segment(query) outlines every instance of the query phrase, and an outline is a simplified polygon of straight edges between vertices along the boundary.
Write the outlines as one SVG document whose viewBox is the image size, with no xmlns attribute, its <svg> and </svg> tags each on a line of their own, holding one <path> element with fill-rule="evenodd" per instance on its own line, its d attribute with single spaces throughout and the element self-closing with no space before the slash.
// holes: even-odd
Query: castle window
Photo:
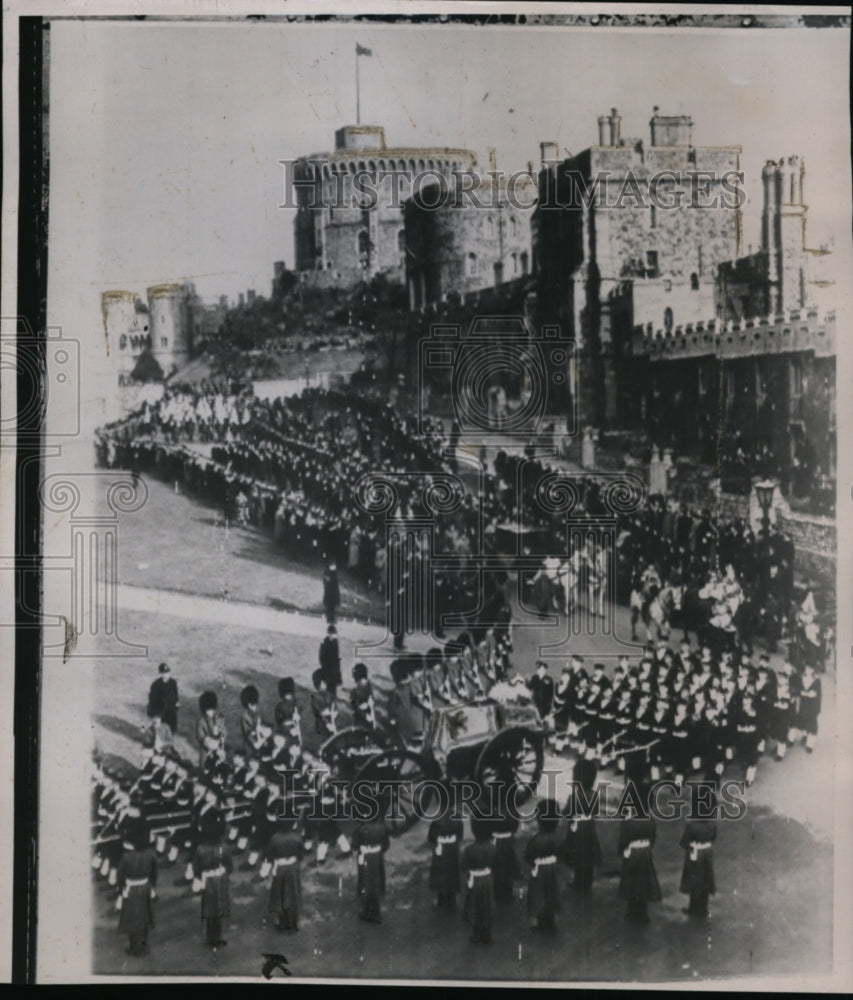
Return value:
<svg viewBox="0 0 853 1000">
<path fill-rule="evenodd" d="M 510 235 L 513 237 L 517 237 L 518 233 L 518 226 L 517 221 L 514 217 L 510 217 Z"/>
<path fill-rule="evenodd" d="M 657 277 L 658 273 L 658 251 L 651 250 L 646 252 L 646 265 L 647 277 Z"/>
<path fill-rule="evenodd" d="M 477 272 L 477 255 L 472 252 L 468 254 L 467 261 L 467 272 L 468 276 L 474 276 Z"/>
<path fill-rule="evenodd" d="M 365 230 L 360 230 L 358 234 L 358 252 L 360 256 L 366 255 L 369 251 L 370 241 L 368 232 Z"/>
<path fill-rule="evenodd" d="M 161 347 L 164 348 L 168 347 L 168 338 L 166 337 L 161 337 L 160 344 Z"/>
<path fill-rule="evenodd" d="M 488 216 L 486 222 L 486 229 L 488 238 L 494 237 L 495 233 L 495 226 L 494 219 L 490 216 Z"/>
<path fill-rule="evenodd" d="M 401 254 L 405 252 L 405 233 L 404 229 L 399 229 L 397 236 L 397 242 L 398 252 Z"/>
<path fill-rule="evenodd" d="M 667 334 L 671 333 L 673 328 L 673 312 L 671 308 L 667 307 L 664 312 L 664 329 Z"/>
<path fill-rule="evenodd" d="M 790 389 L 791 395 L 796 397 L 802 395 L 804 390 L 804 380 L 802 364 L 800 358 L 792 358 L 790 364 Z"/>
<path fill-rule="evenodd" d="M 519 262 L 517 253 L 512 253 L 511 257 L 512 263 L 513 274 L 517 275 L 519 271 Z"/>
<path fill-rule="evenodd" d="M 125 350 L 127 346 L 127 335 L 121 335 L 119 340 L 119 344 L 120 350 Z"/>
<path fill-rule="evenodd" d="M 650 205 L 650 229 L 657 229 L 657 219 L 656 208 L 654 205 Z"/>
<path fill-rule="evenodd" d="M 522 274 L 526 275 L 528 272 L 528 255 L 526 251 L 521 253 L 521 264 Z"/>
<path fill-rule="evenodd" d="M 690 286 L 692 291 L 696 291 L 699 290 L 699 280 L 697 272 L 693 272 L 690 276 Z"/>
</svg>

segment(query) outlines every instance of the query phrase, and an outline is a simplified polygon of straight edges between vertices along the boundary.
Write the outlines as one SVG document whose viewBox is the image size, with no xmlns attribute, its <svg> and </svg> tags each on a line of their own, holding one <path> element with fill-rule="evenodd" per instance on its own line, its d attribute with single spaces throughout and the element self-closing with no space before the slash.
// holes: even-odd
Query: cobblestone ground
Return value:
<svg viewBox="0 0 853 1000">
<path fill-rule="evenodd" d="M 134 975 L 260 975 L 263 952 L 284 952 L 295 976 L 564 981 L 710 979 L 736 975 L 816 974 L 830 971 L 832 958 L 833 827 L 834 685 L 827 676 L 820 738 L 813 756 L 795 747 L 784 762 L 762 760 L 744 820 L 721 827 L 716 854 L 718 891 L 708 923 L 691 922 L 680 912 L 687 899 L 679 894 L 681 823 L 660 823 L 654 857 L 665 898 L 651 909 L 651 925 L 638 929 L 625 923 L 617 892 L 619 866 L 615 823 L 599 823 L 604 860 L 590 897 L 578 897 L 565 886 L 557 935 L 546 938 L 528 928 L 523 901 L 500 908 L 491 947 L 470 944 L 462 917 L 433 910 L 427 884 L 429 857 L 423 824 L 394 839 L 388 858 L 389 885 L 381 928 L 358 921 L 354 863 L 336 857 L 334 847 L 322 869 L 310 858 L 303 868 L 304 914 L 299 933 L 284 936 L 266 924 L 267 888 L 249 873 L 235 871 L 228 945 L 213 955 L 204 948 L 199 899 L 172 882 L 183 872 L 180 863 L 162 869 L 149 957 L 128 958 L 118 934 L 113 892 L 95 881 L 95 972 Z M 149 646 L 148 671 L 138 661 L 106 660 L 99 666 L 94 731 L 102 751 L 138 763 L 147 688 L 160 659 L 171 662 L 182 691 L 178 741 L 190 752 L 198 692 L 217 685 L 230 732 L 238 728 L 240 686 L 255 682 L 270 712 L 279 676 L 294 675 L 304 708 L 324 623 L 318 613 L 321 588 L 317 566 L 293 567 L 265 536 L 249 529 L 216 529 L 209 508 L 152 480 L 150 501 L 120 540 L 120 635 Z M 382 629 L 353 619 L 363 590 L 345 580 L 345 612 L 340 626 L 344 676 L 365 643 L 382 641 Z M 571 644 L 589 657 L 611 657 L 629 633 L 626 611 L 616 608 L 613 637 L 582 632 Z M 543 638 L 541 628 L 517 630 L 514 667 L 528 674 Z M 386 659 L 368 660 L 381 693 L 390 687 Z M 570 769 L 571 761 L 560 757 L 547 764 Z"/>
</svg>

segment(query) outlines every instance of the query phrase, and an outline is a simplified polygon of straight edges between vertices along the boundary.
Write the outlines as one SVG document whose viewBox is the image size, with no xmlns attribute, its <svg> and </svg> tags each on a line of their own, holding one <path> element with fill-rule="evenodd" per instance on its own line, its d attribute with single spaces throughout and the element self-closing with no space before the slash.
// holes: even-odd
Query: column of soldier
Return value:
<svg viewBox="0 0 853 1000">
<path fill-rule="evenodd" d="M 301 718 L 292 677 L 281 680 L 272 727 L 261 719 L 258 689 L 249 685 L 240 693 L 242 745 L 226 755 L 226 735 L 215 692 L 202 693 L 196 733 L 199 745 L 199 771 L 159 746 L 152 750 L 130 790 L 99 766 L 93 778 L 95 815 L 100 831 L 93 865 L 118 892 L 121 930 L 130 936 L 129 953 L 146 953 L 159 856 L 171 863 L 186 851 L 187 869 L 179 881 L 200 893 L 208 946 L 223 947 L 222 926 L 230 914 L 229 878 L 235 855 L 248 852 L 242 868 L 270 881 L 268 909 L 283 930 L 299 929 L 301 861 L 317 844 L 317 864 L 322 864 L 335 840 L 343 857 L 356 848 L 361 919 L 380 921 L 380 898 L 386 888 L 383 856 L 389 845 L 384 820 L 360 824 L 353 830 L 339 818 L 286 818 L 279 767 L 298 773 L 291 790 L 295 802 L 320 795 L 326 817 L 334 816 L 341 786 L 328 783 L 329 765 L 303 747 Z M 751 784 L 763 752 L 782 760 L 791 744 L 800 738 L 809 752 L 814 748 L 821 705 L 821 682 L 810 665 L 792 677 L 772 671 L 765 653 L 755 667 L 748 659 L 703 645 L 697 653 L 683 642 L 677 652 L 658 642 L 635 666 L 622 656 L 611 679 L 599 663 L 588 673 L 580 656 L 571 657 L 555 686 L 543 660 L 526 684 L 540 714 L 553 728 L 554 751 L 577 755 L 572 778 L 590 793 L 600 767 L 614 765 L 641 791 L 665 774 L 679 787 L 697 772 L 717 783 L 731 766 Z M 508 645 L 488 633 L 476 647 L 464 633 L 455 644 L 394 660 L 385 729 L 379 724 L 376 698 L 365 664 L 355 664 L 349 700 L 353 723 L 370 731 L 377 746 L 392 741 L 416 747 L 433 707 L 485 697 L 509 675 Z M 514 839 L 519 821 L 501 809 L 489 819 L 471 818 L 472 843 L 460 854 L 464 828 L 459 816 L 443 815 L 428 828 L 432 854 L 429 884 L 439 906 L 450 906 L 464 887 L 466 917 L 473 925 L 473 941 L 490 941 L 494 900 L 511 899 L 521 872 Z M 552 802 L 539 803 L 539 831 L 527 845 L 529 915 L 539 929 L 553 931 L 560 898 L 551 868 L 559 861 L 574 866 L 574 888 L 589 892 L 600 853 L 594 823 L 572 797 L 564 809 L 570 824 L 564 840 L 558 840 L 558 813 Z M 623 821 L 618 845 L 624 860 L 619 895 L 628 902 L 627 918 L 647 922 L 646 903 L 660 898 L 651 855 L 655 823 L 638 814 Z M 681 890 L 690 896 L 689 916 L 705 916 L 714 889 L 711 844 L 716 833 L 710 820 L 690 820 L 681 845 L 687 852 Z M 323 643 L 311 701 L 317 740 L 325 742 L 338 731 L 340 668 L 333 633 Z"/>
</svg>

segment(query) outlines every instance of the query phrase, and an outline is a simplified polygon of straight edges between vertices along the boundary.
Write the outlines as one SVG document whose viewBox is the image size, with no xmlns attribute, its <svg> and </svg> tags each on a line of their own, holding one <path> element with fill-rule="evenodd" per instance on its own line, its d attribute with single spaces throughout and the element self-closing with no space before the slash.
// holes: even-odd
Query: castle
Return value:
<svg viewBox="0 0 853 1000">
<path fill-rule="evenodd" d="M 223 300 L 212 306 L 202 302 L 192 283 L 173 282 L 155 285 L 147 288 L 147 304 L 134 291 L 112 290 L 103 293 L 101 299 L 103 323 L 110 356 L 114 358 L 120 385 L 132 380 L 150 381 L 166 378 L 185 365 L 201 342 L 218 328 L 227 308 Z"/>
<path fill-rule="evenodd" d="M 406 246 L 404 228 L 403 202 L 411 196 L 414 179 L 429 176 L 449 179 L 454 171 L 474 170 L 477 156 L 468 149 L 386 147 L 384 127 L 358 124 L 336 130 L 334 151 L 303 156 L 294 166 L 293 178 L 298 212 L 294 223 L 295 267 L 301 281 L 313 286 L 347 288 L 380 274 L 403 284 L 406 276 Z M 361 197 L 362 185 L 378 193 L 373 204 Z"/>
</svg>

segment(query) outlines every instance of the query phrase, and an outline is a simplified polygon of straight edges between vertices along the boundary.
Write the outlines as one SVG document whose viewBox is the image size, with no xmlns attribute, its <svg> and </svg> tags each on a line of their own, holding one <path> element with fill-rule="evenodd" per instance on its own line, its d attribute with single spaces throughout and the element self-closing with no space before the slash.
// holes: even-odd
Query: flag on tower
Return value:
<svg viewBox="0 0 853 1000">
<path fill-rule="evenodd" d="M 356 43 L 356 56 L 372 56 L 372 50 L 369 48 L 361 46 L 359 43 Z"/>
</svg>

